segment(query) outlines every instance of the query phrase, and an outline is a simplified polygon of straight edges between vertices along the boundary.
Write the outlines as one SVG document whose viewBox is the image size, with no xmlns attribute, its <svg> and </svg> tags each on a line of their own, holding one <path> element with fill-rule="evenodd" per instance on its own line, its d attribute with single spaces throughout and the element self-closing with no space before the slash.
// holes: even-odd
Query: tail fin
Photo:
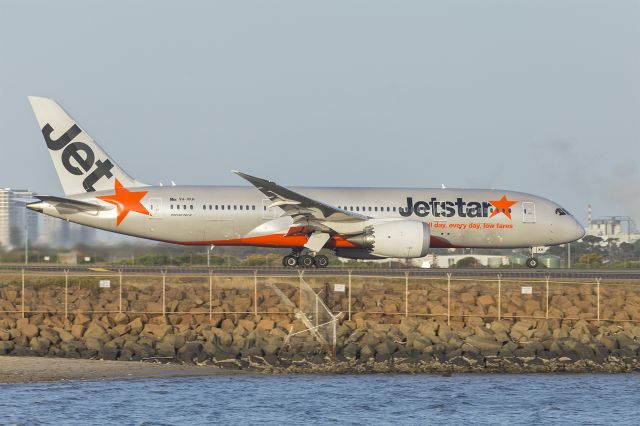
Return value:
<svg viewBox="0 0 640 426">
<path fill-rule="evenodd" d="M 28 97 L 50 153 L 64 191 L 65 195 L 78 194 L 95 191 L 114 190 L 116 178 L 126 187 L 147 186 L 132 178 L 117 165 L 87 133 L 53 100 L 40 97 Z"/>
</svg>

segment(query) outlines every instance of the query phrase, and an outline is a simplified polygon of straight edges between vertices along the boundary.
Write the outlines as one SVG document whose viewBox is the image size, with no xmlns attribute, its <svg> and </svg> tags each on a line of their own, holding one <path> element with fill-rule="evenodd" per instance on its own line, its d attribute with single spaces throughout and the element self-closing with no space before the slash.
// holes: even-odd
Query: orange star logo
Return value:
<svg viewBox="0 0 640 426">
<path fill-rule="evenodd" d="M 147 191 L 133 192 L 126 189 L 117 178 L 115 181 L 115 195 L 98 196 L 97 198 L 117 206 L 117 224 L 118 226 L 131 211 L 147 215 L 151 213 L 142 205 L 141 200 L 148 193 Z"/>
<path fill-rule="evenodd" d="M 511 201 L 507 200 L 506 196 L 503 196 L 500 200 L 488 201 L 495 207 L 490 217 L 491 218 L 495 216 L 500 213 L 502 213 L 511 220 L 511 215 L 510 208 L 518 202 L 516 201 Z"/>
</svg>

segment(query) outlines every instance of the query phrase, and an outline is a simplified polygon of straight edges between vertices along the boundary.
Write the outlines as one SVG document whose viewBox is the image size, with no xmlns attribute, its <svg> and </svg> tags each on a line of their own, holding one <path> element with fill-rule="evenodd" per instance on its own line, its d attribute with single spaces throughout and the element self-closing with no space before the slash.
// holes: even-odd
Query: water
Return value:
<svg viewBox="0 0 640 426">
<path fill-rule="evenodd" d="M 202 378 L 125 380 L 0 385 L 0 424 L 10 424 L 279 424 L 478 424 L 482 423 L 503 424 L 637 424 L 640 420 L 640 374 L 596 375 L 466 375 L 447 377 L 427 375 L 310 376 L 306 375 L 272 376 L 218 376 Z"/>
</svg>

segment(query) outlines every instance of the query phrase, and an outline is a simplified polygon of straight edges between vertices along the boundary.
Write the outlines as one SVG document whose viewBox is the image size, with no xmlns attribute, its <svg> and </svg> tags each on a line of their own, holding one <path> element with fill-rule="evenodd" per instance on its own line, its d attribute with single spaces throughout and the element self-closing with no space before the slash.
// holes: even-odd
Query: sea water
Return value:
<svg viewBox="0 0 640 426">
<path fill-rule="evenodd" d="M 435 375 L 237 375 L 184 378 L 52 382 L 46 383 L 0 385 L 0 424 L 136 424 L 140 425 L 203 424 L 264 424 L 287 425 L 326 424 L 583 424 L 640 424 L 640 374 L 551 374 L 511 375 L 463 374 L 446 377 Z"/>
</svg>

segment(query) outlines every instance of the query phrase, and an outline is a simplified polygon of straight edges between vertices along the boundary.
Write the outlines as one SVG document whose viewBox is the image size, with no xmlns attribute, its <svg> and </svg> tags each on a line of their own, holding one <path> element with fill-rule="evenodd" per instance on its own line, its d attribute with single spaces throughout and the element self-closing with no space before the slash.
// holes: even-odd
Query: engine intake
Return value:
<svg viewBox="0 0 640 426">
<path fill-rule="evenodd" d="M 369 254 L 379 257 L 402 258 L 416 258 L 426 256 L 430 245 L 430 232 L 427 224 L 419 221 L 400 220 L 398 221 L 376 223 L 366 227 L 364 233 L 347 238 L 347 240 L 367 250 Z"/>
</svg>

